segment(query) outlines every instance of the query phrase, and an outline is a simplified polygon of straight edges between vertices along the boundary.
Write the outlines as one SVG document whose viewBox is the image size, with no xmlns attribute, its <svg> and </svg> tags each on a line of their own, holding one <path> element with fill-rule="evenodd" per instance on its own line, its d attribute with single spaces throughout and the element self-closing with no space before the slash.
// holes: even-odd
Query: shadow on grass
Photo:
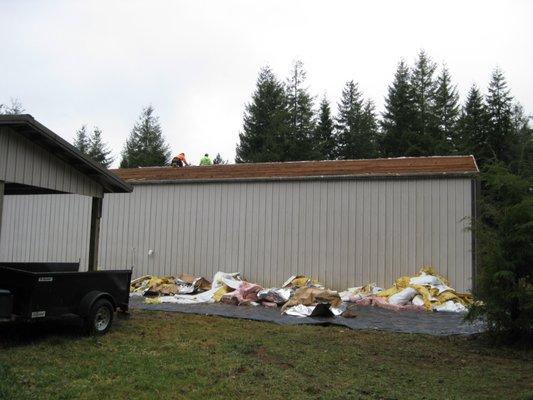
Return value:
<svg viewBox="0 0 533 400">
<path fill-rule="evenodd" d="M 9 348 L 39 343 L 45 341 L 53 345 L 54 343 L 63 344 L 65 339 L 78 339 L 86 336 L 83 326 L 83 321 L 79 318 L 66 318 L 27 322 L 8 322 L 0 324 L 0 348 Z"/>
</svg>

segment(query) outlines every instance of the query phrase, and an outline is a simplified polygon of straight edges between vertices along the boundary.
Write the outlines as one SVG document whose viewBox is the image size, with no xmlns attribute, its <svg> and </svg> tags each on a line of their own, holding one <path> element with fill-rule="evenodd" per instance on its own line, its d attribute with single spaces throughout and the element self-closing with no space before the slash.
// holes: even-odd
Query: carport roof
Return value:
<svg viewBox="0 0 533 400">
<path fill-rule="evenodd" d="M 233 164 L 177 168 L 169 167 L 153 167 L 122 169 L 112 170 L 119 176 L 126 181 L 133 183 L 144 183 L 165 181 L 170 182 L 234 181 L 267 180 L 358 178 L 417 177 L 471 176 L 480 173 L 473 156 L 436 156 L 434 157 L 411 157 L 372 159 L 320 161 L 308 161 L 273 163 Z"/>
<path fill-rule="evenodd" d="M 20 114 L 18 115 L 0 115 L 0 126 L 7 126 L 33 143 L 47 150 L 63 161 L 95 181 L 102 186 L 105 193 L 123 193 L 133 191 L 132 187 L 116 175 L 82 154 L 73 146 L 65 140 L 37 121 L 30 114 Z"/>
</svg>

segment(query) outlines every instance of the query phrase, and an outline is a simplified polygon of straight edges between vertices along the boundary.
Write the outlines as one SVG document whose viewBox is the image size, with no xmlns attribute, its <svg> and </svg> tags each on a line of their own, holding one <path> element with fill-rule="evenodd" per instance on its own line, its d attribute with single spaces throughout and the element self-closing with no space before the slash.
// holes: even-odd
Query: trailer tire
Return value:
<svg viewBox="0 0 533 400">
<path fill-rule="evenodd" d="M 89 334 L 94 335 L 102 335 L 108 332 L 111 327 L 113 320 L 114 309 L 110 301 L 104 298 L 101 298 L 94 303 L 85 319 L 85 324 L 86 330 Z"/>
</svg>

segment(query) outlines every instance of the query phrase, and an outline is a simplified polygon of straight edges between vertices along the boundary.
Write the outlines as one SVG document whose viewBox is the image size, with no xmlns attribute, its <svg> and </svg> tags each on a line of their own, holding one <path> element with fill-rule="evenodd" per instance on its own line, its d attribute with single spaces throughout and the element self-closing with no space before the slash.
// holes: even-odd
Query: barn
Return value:
<svg viewBox="0 0 533 400">
<path fill-rule="evenodd" d="M 0 115 L 0 262 L 13 262 L 50 261 L 58 262 L 71 261 L 55 253 L 49 253 L 46 249 L 46 256 L 40 256 L 39 249 L 43 246 L 67 246 L 71 243 L 60 241 L 73 234 L 77 239 L 76 248 L 83 249 L 85 256 L 85 268 L 93 270 L 97 268 L 102 200 L 105 193 L 128 193 L 132 191 L 132 187 L 110 172 L 79 153 L 74 147 L 34 119 L 31 115 Z M 49 238 L 44 230 L 49 222 L 47 214 L 31 214 L 29 209 L 18 208 L 19 200 L 25 201 L 29 204 L 39 204 L 45 201 L 55 205 L 55 196 L 60 204 L 62 198 L 73 196 L 79 199 L 83 199 L 86 206 L 79 218 L 83 218 L 87 223 L 83 230 L 74 221 L 54 220 L 55 228 L 62 235 Z M 7 249 L 18 248 L 16 257 Z M 62 212 L 58 212 L 54 217 L 59 217 Z"/>
<path fill-rule="evenodd" d="M 135 277 L 147 274 L 170 275 L 185 273 L 210 277 L 218 270 L 241 272 L 247 279 L 268 286 L 278 286 L 292 274 L 312 275 L 330 288 L 339 289 L 371 282 L 388 287 L 398 276 L 415 273 L 423 265 L 432 265 L 460 291 L 471 290 L 475 274 L 474 241 L 472 233 L 468 228 L 476 210 L 478 168 L 472 155 L 446 157 L 432 157 L 220 165 L 208 167 L 119 169 L 112 172 L 134 187 L 133 193 L 110 193 L 103 196 L 98 268 L 134 267 Z M 0 246 L 0 262 L 31 261 L 81 261 L 82 270 L 90 264 L 89 250 L 85 244 L 91 233 L 91 199 L 79 194 L 29 195 L 22 194 L 5 197 Z"/>
</svg>

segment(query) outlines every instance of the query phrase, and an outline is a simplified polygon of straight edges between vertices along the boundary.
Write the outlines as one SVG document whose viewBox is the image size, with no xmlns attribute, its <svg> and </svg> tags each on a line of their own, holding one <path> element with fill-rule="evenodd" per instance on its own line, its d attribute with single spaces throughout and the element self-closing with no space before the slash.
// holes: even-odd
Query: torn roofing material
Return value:
<svg viewBox="0 0 533 400">
<path fill-rule="evenodd" d="M 167 181 L 175 182 L 273 180 L 326 179 L 336 178 L 341 179 L 384 177 L 411 177 L 424 176 L 428 177 L 443 176 L 470 176 L 477 175 L 479 171 L 473 156 L 436 156 L 429 157 L 395 158 L 348 160 L 284 162 L 268 163 L 233 164 L 179 168 L 167 167 L 154 167 L 123 169 L 112 170 L 116 175 L 131 183 L 143 183 Z"/>
</svg>

